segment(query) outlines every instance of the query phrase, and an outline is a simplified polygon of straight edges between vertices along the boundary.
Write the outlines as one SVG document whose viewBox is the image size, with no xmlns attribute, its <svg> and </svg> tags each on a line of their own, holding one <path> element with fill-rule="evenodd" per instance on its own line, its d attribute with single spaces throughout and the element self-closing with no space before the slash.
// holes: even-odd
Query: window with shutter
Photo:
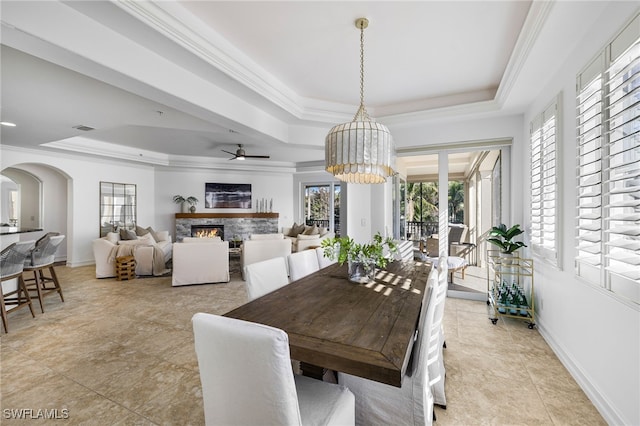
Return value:
<svg viewBox="0 0 640 426">
<path fill-rule="evenodd" d="M 558 241 L 557 237 L 558 213 L 557 201 L 558 197 L 558 188 L 556 168 L 557 160 L 557 139 L 559 132 L 557 132 L 557 115 L 559 99 L 555 99 L 551 105 L 532 121 L 530 138 L 531 148 L 531 194 L 532 198 L 531 213 L 531 242 L 533 252 L 558 266 Z"/>
<path fill-rule="evenodd" d="M 577 117 L 578 162 L 577 169 L 578 196 L 577 211 L 577 243 L 576 272 L 579 276 L 612 292 L 617 296 L 640 305 L 640 17 L 636 16 L 632 23 L 626 27 L 602 53 L 578 76 Z"/>
</svg>

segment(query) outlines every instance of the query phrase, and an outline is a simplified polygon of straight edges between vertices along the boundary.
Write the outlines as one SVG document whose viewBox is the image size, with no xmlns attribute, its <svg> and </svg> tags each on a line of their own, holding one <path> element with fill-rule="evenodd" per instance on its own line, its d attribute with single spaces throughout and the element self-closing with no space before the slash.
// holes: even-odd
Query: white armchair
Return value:
<svg viewBox="0 0 640 426">
<path fill-rule="evenodd" d="M 258 262 L 278 257 L 283 257 L 286 259 L 291 252 L 291 243 L 280 234 L 280 238 L 266 239 L 250 239 L 243 242 L 241 253 L 241 266 L 243 279 L 245 279 L 244 270 L 245 266 Z"/>
<path fill-rule="evenodd" d="M 213 283 L 220 282 L 229 282 L 230 278 L 229 269 L 229 245 L 228 241 L 213 241 L 201 242 L 191 242 L 175 243 L 173 249 L 173 265 L 172 286 Z"/>
</svg>

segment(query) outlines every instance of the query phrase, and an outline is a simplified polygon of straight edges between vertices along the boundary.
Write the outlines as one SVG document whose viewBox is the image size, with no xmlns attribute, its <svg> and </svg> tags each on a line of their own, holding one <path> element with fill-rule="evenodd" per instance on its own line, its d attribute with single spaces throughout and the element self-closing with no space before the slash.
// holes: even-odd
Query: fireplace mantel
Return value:
<svg viewBox="0 0 640 426">
<path fill-rule="evenodd" d="M 265 213 L 249 212 L 247 213 L 176 213 L 175 216 L 176 219 L 203 219 L 226 218 L 266 218 L 277 219 L 280 215 L 277 213 Z"/>
</svg>

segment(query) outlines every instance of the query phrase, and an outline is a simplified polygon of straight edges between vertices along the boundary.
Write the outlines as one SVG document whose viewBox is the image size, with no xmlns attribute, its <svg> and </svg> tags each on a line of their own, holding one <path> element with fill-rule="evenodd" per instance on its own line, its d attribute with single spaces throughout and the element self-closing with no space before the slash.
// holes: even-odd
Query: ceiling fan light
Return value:
<svg viewBox="0 0 640 426">
<path fill-rule="evenodd" d="M 245 157 L 243 156 L 238 156 L 234 159 L 238 160 L 243 161 L 245 160 Z"/>
</svg>

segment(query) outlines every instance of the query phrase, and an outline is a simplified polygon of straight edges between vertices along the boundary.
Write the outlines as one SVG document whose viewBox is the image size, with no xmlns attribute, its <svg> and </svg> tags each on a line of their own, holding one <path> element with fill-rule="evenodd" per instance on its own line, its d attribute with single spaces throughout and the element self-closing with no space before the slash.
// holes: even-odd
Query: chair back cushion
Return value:
<svg viewBox="0 0 640 426">
<path fill-rule="evenodd" d="M 301 421 L 296 389 L 293 374 L 291 369 L 288 336 L 284 331 L 264 325 L 203 313 L 196 313 L 192 318 L 194 332 L 195 348 L 198 360 L 204 404 L 205 420 L 206 425 L 256 425 L 260 424 L 287 425 L 300 425 Z"/>
<path fill-rule="evenodd" d="M 248 296 L 250 301 L 273 291 L 289 283 L 286 263 L 283 257 L 277 257 L 245 266 L 245 279 Z"/>
<path fill-rule="evenodd" d="M 290 254 L 288 258 L 289 266 L 289 275 L 291 280 L 294 281 L 310 274 L 320 269 L 318 259 L 315 250 L 306 250 Z"/>
</svg>

